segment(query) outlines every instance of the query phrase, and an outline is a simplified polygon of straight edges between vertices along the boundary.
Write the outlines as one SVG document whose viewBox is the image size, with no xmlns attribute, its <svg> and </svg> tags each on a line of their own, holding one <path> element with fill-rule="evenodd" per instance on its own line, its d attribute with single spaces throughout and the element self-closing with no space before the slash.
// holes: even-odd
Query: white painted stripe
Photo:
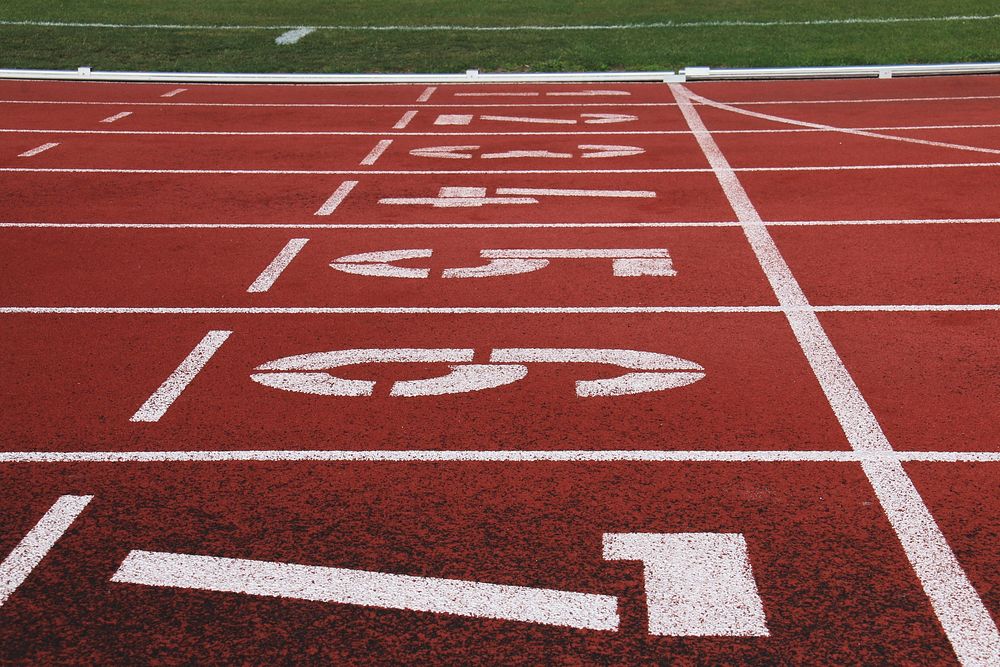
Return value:
<svg viewBox="0 0 1000 667">
<path fill-rule="evenodd" d="M 437 89 L 437 86 L 427 86 L 421 94 L 417 99 L 417 102 L 424 103 L 428 102 L 430 98 Z"/>
<path fill-rule="evenodd" d="M 691 100 L 691 94 L 681 85 L 669 84 L 681 111 L 718 178 L 721 186 L 743 226 L 744 232 L 780 303 L 786 308 L 785 315 L 852 448 L 861 451 L 891 451 L 891 447 L 874 414 L 849 373 L 735 173 L 702 121 Z M 994 664 L 1000 652 L 1000 634 L 988 611 L 949 547 L 946 539 L 899 461 L 862 463 L 864 470 L 960 662 L 965 666 Z"/>
<path fill-rule="evenodd" d="M 408 108 L 412 104 L 340 103 L 248 102 L 185 102 L 66 100 L 24 99 L 0 99 L 1 104 L 110 106 L 143 106 L 253 108 Z M 749 100 L 728 101 L 727 104 L 743 106 L 766 105 L 862 104 L 946 102 L 989 100 L 1000 99 L 999 95 L 988 95 L 875 98 Z M 566 102 L 532 102 L 478 103 L 472 102 L 425 104 L 430 108 L 460 108 L 569 107 L 575 108 L 586 107 L 675 107 L 675 102 Z"/>
<path fill-rule="evenodd" d="M 752 571 L 745 539 L 740 533 L 604 533 L 603 538 L 604 560 L 621 561 L 639 561 L 643 562 L 649 634 L 660 636 L 705 636 L 712 637 L 735 636 L 740 637 L 769 636 L 763 606 Z"/>
<path fill-rule="evenodd" d="M 643 306 L 523 307 L 331 307 L 324 306 L 310 307 L 132 307 L 117 306 L 107 307 L 0 306 L 0 314 L 230 314 L 610 314 L 705 313 L 767 313 L 782 312 L 780 306 Z"/>
<path fill-rule="evenodd" d="M 508 92 L 499 91 L 495 92 L 458 92 L 453 95 L 456 97 L 537 97 L 542 94 L 539 92 Z"/>
<path fill-rule="evenodd" d="M 292 45 L 297 43 L 304 37 L 316 31 L 316 28 L 308 27 L 301 27 L 284 32 L 275 39 L 275 43 L 279 45 Z"/>
<path fill-rule="evenodd" d="M 166 98 L 171 98 L 180 94 L 186 91 L 186 88 L 177 88 L 162 94 L 161 97 Z"/>
<path fill-rule="evenodd" d="M 605 136 L 630 135 L 667 136 L 688 134 L 689 130 L 662 130 L 628 131 L 617 130 L 579 131 L 459 132 L 455 131 L 443 132 L 305 131 L 212 131 L 124 130 L 0 128 L 0 133 L 45 134 L 54 134 L 166 136 L 409 136 L 432 137 L 491 136 Z M 1000 124 L 957 124 L 953 125 L 910 125 L 845 127 L 844 129 L 872 131 L 925 131 L 963 129 L 983 129 L 1000 128 Z M 768 134 L 833 133 L 837 131 L 821 128 L 792 127 L 794 128 L 735 129 L 713 130 L 713 134 L 739 135 L 744 134 Z M 409 110 L 392 129 L 404 129 L 418 112 Z"/>
<path fill-rule="evenodd" d="M 165 381 L 151 395 L 129 420 L 133 422 L 157 422 L 193 380 L 232 333 L 232 331 L 214 330 L 209 331 Z"/>
<path fill-rule="evenodd" d="M 842 451 L 782 450 L 753 450 L 731 451 L 709 450 L 189 450 L 185 451 L 170 450 L 166 451 L 58 451 L 0 452 L 0 463 L 126 463 L 173 462 L 289 462 L 312 461 L 347 462 L 471 462 L 500 462 L 521 463 L 542 462 L 589 463 L 614 462 L 715 463 L 855 463 L 866 461 L 949 463 L 1000 463 L 1000 452 Z"/>
<path fill-rule="evenodd" d="M 613 596 L 458 580 L 253 560 L 132 550 L 110 580 L 115 582 L 235 593 L 395 609 L 527 622 L 585 629 L 614 631 L 618 629 L 617 598 Z"/>
<path fill-rule="evenodd" d="M 54 142 L 50 143 L 47 143 L 26 151 L 20 153 L 18 157 L 32 157 L 59 145 L 59 142 Z"/>
<path fill-rule="evenodd" d="M 944 142 L 858 130 L 798 120 L 746 110 L 733 105 L 717 102 L 692 93 L 690 99 L 712 107 L 738 114 L 760 119 L 804 127 L 848 134 L 865 137 L 944 148 L 991 154 L 1000 154 L 1000 149 L 996 149 Z"/>
<path fill-rule="evenodd" d="M 133 113 L 129 111 L 124 111 L 105 118 L 99 122 L 104 123 L 113 123 L 128 116 Z"/>
<path fill-rule="evenodd" d="M 348 196 L 354 187 L 358 185 L 358 181 L 344 181 L 331 195 L 315 213 L 316 216 L 328 216 L 332 214 Z"/>
<path fill-rule="evenodd" d="M 608 190 L 562 189 L 539 188 L 496 188 L 496 195 L 527 196 L 556 196 L 579 197 L 626 198 L 655 198 L 657 194 L 653 191 Z"/>
<path fill-rule="evenodd" d="M 797 308 L 767 305 L 721 306 L 577 306 L 521 307 L 459 306 L 423 307 L 346 307 L 326 306 L 284 307 L 210 307 L 100 306 L 0 306 L 0 314 L 252 314 L 491 314 L 653 314 L 676 313 L 776 313 L 793 312 Z M 1000 304 L 859 304 L 855 305 L 822 305 L 810 307 L 817 312 L 1000 312 Z"/>
<path fill-rule="evenodd" d="M 362 165 L 373 165 L 384 153 L 391 145 L 394 141 L 390 139 L 380 140 L 360 163 Z"/>
<path fill-rule="evenodd" d="M 281 250 L 248 288 L 246 292 L 255 293 L 267 292 L 281 274 L 289 265 L 310 239 L 306 238 L 294 238 L 289 240 Z"/>
<path fill-rule="evenodd" d="M 146 168 L 78 168 L 2 167 L 0 172 L 9 173 L 83 173 L 106 174 L 166 174 L 189 175 L 358 175 L 501 175 L 560 174 L 694 174 L 711 173 L 712 169 L 704 168 L 563 169 L 453 170 L 293 170 L 265 169 L 168 169 Z M 740 167 L 731 169 L 738 173 L 752 173 L 773 172 L 777 173 L 859 171 L 994 168 L 1000 167 L 1000 162 L 988 162 L 907 164 L 753 167 Z M 524 190 L 528 188 L 506 188 Z"/>
<path fill-rule="evenodd" d="M 242 229 L 246 230 L 279 229 L 323 229 L 332 231 L 341 230 L 373 229 L 499 229 L 570 228 L 713 228 L 742 227 L 738 221 L 678 222 L 607 222 L 519 223 L 339 223 L 334 226 L 328 224 L 290 223 L 76 223 L 50 222 L 0 222 L 0 229 L 8 228 L 147 229 Z M 859 226 L 902 225 L 991 224 L 1000 223 L 1000 218 L 961 218 L 957 219 L 833 220 L 776 221 L 764 222 L 769 226 Z"/>
<path fill-rule="evenodd" d="M 90 502 L 94 496 L 78 496 L 66 495 L 59 498 L 0 564 L 0 607 L 4 604 L 16 590 L 27 578 Z"/>
<path fill-rule="evenodd" d="M 601 24 L 509 25 L 331 25 L 314 26 L 318 30 L 375 32 L 547 32 L 570 31 L 605 31 L 693 28 L 712 27 L 771 27 L 849 25 L 870 25 L 951 22 L 982 22 L 1000 19 L 1000 14 L 954 15 L 891 17 L 856 17 L 821 19 L 783 20 L 740 20 L 736 19 L 689 21 L 671 21 Z M 23 20 L 3 20 L 0 25 L 24 26 L 155 30 L 172 30 L 249 31 L 294 29 L 298 26 L 282 25 L 169 24 L 144 23 L 140 24 Z"/>
<path fill-rule="evenodd" d="M 395 123 L 392 129 L 400 130 L 406 128 L 410 122 L 414 119 L 418 112 L 414 110 L 411 110 L 404 113 L 400 120 Z"/>
</svg>

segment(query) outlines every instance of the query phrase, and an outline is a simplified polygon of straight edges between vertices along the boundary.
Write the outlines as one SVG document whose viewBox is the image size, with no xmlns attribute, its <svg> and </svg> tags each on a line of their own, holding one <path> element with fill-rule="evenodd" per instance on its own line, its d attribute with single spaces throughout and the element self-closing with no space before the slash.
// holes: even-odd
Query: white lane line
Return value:
<svg viewBox="0 0 1000 667">
<path fill-rule="evenodd" d="M 755 118 L 814 129 L 841 133 L 865 137 L 936 147 L 991 154 L 1000 154 L 1000 149 L 996 149 L 907 137 L 834 126 L 798 120 L 746 110 L 729 104 L 713 101 L 702 96 L 691 93 L 689 98 L 702 104 L 730 112 Z"/>
<path fill-rule="evenodd" d="M 162 94 L 161 97 L 166 98 L 171 98 L 176 96 L 186 91 L 186 88 L 178 88 L 173 90 L 172 90 Z"/>
<path fill-rule="evenodd" d="M 248 293 L 259 293 L 268 291 L 282 273 L 289 265 L 310 239 L 306 238 L 292 238 L 286 244 L 247 289 Z"/>
<path fill-rule="evenodd" d="M 415 117 L 419 113 L 415 110 L 411 110 L 404 113 L 400 119 L 393 125 L 393 129 L 400 130 L 405 129 L 408 125 Z"/>
<path fill-rule="evenodd" d="M 523 307 L 332 307 L 325 306 L 308 307 L 148 307 L 126 307 L 120 306 L 104 307 L 0 306 L 0 314 L 326 314 L 611 314 L 706 313 L 773 313 L 782 312 L 780 306 L 762 306 L 643 306 Z"/>
<path fill-rule="evenodd" d="M 377 32 L 536 32 L 667 29 L 715 27 L 769 27 L 847 25 L 869 25 L 948 22 L 986 22 L 1000 19 L 1000 14 L 966 14 L 964 15 L 861 17 L 791 20 L 742 20 L 738 19 L 687 21 L 670 21 L 600 24 L 489 25 L 464 25 L 460 24 L 444 25 L 363 25 L 352 24 L 314 26 L 319 30 Z M 49 21 L 31 20 L 3 20 L 0 25 L 25 26 L 155 30 L 180 30 L 241 31 L 284 30 L 297 27 L 286 25 L 167 24 L 151 24 Z"/>
<path fill-rule="evenodd" d="M 208 332 L 164 382 L 153 393 L 129 420 L 133 422 L 157 422 L 193 380 L 232 333 L 231 331 L 215 330 Z"/>
<path fill-rule="evenodd" d="M 64 451 L 0 452 L 0 464 L 27 463 L 112 463 L 269 461 L 392 462 L 573 462 L 592 463 L 608 462 L 749 463 L 853 463 L 873 461 L 944 463 L 1000 463 L 1000 452 L 882 451 L 748 450 L 735 451 L 704 450 L 417 450 L 178 450 L 156 451 Z"/>
<path fill-rule="evenodd" d="M 737 176 L 702 121 L 686 88 L 676 84 L 669 84 L 681 111 L 716 175 L 780 304 L 786 308 L 785 316 L 852 448 L 859 451 L 892 451 L 891 446 L 870 407 L 851 376 Z M 1000 651 L 1000 634 L 982 600 L 962 569 L 939 527 L 899 461 L 862 462 L 863 468 L 960 662 L 966 666 L 995 664 Z"/>
<path fill-rule="evenodd" d="M 617 598 L 613 596 L 451 579 L 412 576 L 379 572 L 256 560 L 132 550 L 111 578 L 112 582 L 204 590 L 316 601 L 527 622 L 584 629 L 613 631 L 618 629 Z"/>
<path fill-rule="evenodd" d="M 15 591 L 27 578 L 90 502 L 94 496 L 78 496 L 66 495 L 59 498 L 0 564 L 0 607 L 4 604 Z"/>
<path fill-rule="evenodd" d="M 361 165 L 373 165 L 384 153 L 391 145 L 394 141 L 390 139 L 378 141 L 371 151 L 360 162 Z"/>
<path fill-rule="evenodd" d="M 46 143 L 32 149 L 23 152 L 18 155 L 18 157 L 32 157 L 46 151 L 59 145 L 59 142 L 53 142 L 49 143 Z"/>
<path fill-rule="evenodd" d="M 383 229 L 487 229 L 605 228 L 616 229 L 641 228 L 713 228 L 742 227 L 741 223 L 732 221 L 623 222 L 491 223 L 339 223 L 334 226 L 328 224 L 292 223 L 97 223 L 23 222 L 0 222 L 0 228 L 150 229 L 321 229 L 332 230 Z M 769 226 L 842 226 L 992 224 L 1000 223 L 1000 218 L 960 218 L 953 219 L 835 220 L 770 221 L 763 223 Z"/>
<path fill-rule="evenodd" d="M 772 305 L 720 306 L 666 306 L 578 306 L 524 307 L 454 306 L 428 307 L 415 306 L 385 307 L 341 307 L 331 306 L 277 307 L 226 306 L 218 307 L 204 306 L 200 307 L 110 306 L 0 306 L 0 314 L 654 314 L 677 313 L 776 313 L 795 312 L 797 308 Z M 1000 312 L 1000 304 L 860 304 L 856 305 L 842 305 L 812 306 L 811 310 L 818 312 L 915 312 Z"/>
<path fill-rule="evenodd" d="M 344 181 L 321 206 L 314 214 L 317 216 L 328 216 L 332 214 L 348 196 L 353 189 L 358 185 L 358 181 Z"/>
<path fill-rule="evenodd" d="M 0 133 L 43 134 L 57 134 L 166 136 L 367 136 L 461 137 L 466 136 L 583 136 L 628 135 L 667 136 L 689 134 L 689 130 L 653 130 L 633 131 L 611 130 L 589 131 L 459 132 L 398 132 L 350 131 L 216 131 L 122 130 L 1 128 Z M 958 124 L 954 125 L 911 125 L 846 127 L 842 129 L 870 131 L 924 131 L 963 129 L 985 129 L 1000 128 L 1000 124 Z M 792 128 L 740 129 L 713 130 L 713 134 L 739 135 L 744 134 L 777 134 L 834 133 L 838 130 L 819 128 L 792 127 Z M 404 129 L 416 115 L 417 111 L 407 111 L 392 129 Z"/>
<path fill-rule="evenodd" d="M 310 27 L 300 27 L 283 33 L 274 40 L 277 45 L 293 45 L 297 43 L 306 36 L 316 31 L 316 28 Z"/>
<path fill-rule="evenodd" d="M 416 101 L 420 103 L 424 103 L 428 102 L 430 98 L 437 89 L 437 86 L 427 86 L 421 94 Z"/>
<path fill-rule="evenodd" d="M 113 123 L 130 115 L 133 113 L 129 111 L 124 111 L 105 118 L 99 122 L 104 123 Z"/>
<path fill-rule="evenodd" d="M 567 174 L 697 174 L 713 173 L 711 169 L 698 167 L 682 168 L 562 169 L 454 170 L 359 170 L 355 169 L 327 170 L 213 169 L 101 168 L 70 168 L 2 167 L 0 173 L 81 173 L 104 174 L 166 174 L 189 175 L 362 175 L 498 175 Z M 820 166 L 739 167 L 731 169 L 738 173 L 769 173 L 912 170 L 995 168 L 1000 167 L 1000 161 L 994 162 L 939 163 L 923 164 L 887 164 Z"/>
<path fill-rule="evenodd" d="M 3 99 L 0 104 L 136 106 L 263 108 L 406 108 L 413 105 L 405 104 L 328 103 L 210 102 L 157 102 L 72 100 L 16 99 Z M 726 104 L 746 106 L 755 105 L 790 105 L 887 103 L 976 101 L 1000 99 L 1000 95 L 978 95 L 970 96 L 910 97 L 890 98 L 806 100 L 746 100 L 730 101 Z M 430 108 L 457 108 L 570 107 L 675 107 L 676 102 L 567 102 L 543 102 L 474 103 L 470 102 L 455 103 L 425 104 Z"/>
</svg>

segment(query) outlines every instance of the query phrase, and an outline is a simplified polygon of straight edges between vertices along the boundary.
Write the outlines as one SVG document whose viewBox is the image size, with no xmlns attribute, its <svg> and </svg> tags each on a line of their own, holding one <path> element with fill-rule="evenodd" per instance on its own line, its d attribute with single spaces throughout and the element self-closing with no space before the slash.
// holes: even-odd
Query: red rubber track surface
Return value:
<svg viewBox="0 0 1000 667">
<path fill-rule="evenodd" d="M 911 79 L 689 84 L 676 94 L 664 84 L 318 86 L 0 82 L 0 376 L 6 385 L 0 400 L 0 568 L 26 567 L 22 583 L 0 577 L 0 662 L 35 664 L 256 663 L 640 664 L 987 664 L 999 614 L 1000 467 L 1000 204 L 1000 76 Z M 400 600 L 355 604 L 111 581 L 133 549 L 609 596 L 617 599 L 617 631 L 416 610 Z M 653 578 L 640 562 L 604 559 L 602 539 L 615 534 L 739 535 L 745 542 L 748 575 L 764 613 L 767 636 L 653 632 Z M 572 362 L 523 362 L 525 376 L 497 387 L 404 397 L 393 388 L 467 367 L 497 368 L 494 350 L 624 350 L 675 357 L 705 373 L 682 387 L 588 396 L 578 383 L 657 371 L 606 352 Z M 343 381 L 374 380 L 370 395 L 319 395 L 255 382 L 259 365 L 310 352 L 396 350 L 472 350 L 461 362 L 354 363 L 328 370 Z M 61 496 L 94 498 L 27 566 L 18 545 Z M 457 268 L 484 267 L 505 253 L 530 260 L 509 274 L 447 278 Z M 872 448 L 856 434 L 867 413 L 893 450 Z M 692 110 L 707 132 L 692 133 Z"/>
</svg>

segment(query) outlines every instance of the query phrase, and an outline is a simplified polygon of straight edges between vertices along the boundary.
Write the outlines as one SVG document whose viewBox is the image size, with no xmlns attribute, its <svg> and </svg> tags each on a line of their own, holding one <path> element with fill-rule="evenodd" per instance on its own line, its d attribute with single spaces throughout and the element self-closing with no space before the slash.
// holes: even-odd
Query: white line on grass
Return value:
<svg viewBox="0 0 1000 667">
<path fill-rule="evenodd" d="M 277 45 L 292 45 L 297 43 L 304 37 L 316 31 L 316 28 L 308 27 L 300 27 L 283 33 L 274 40 Z"/>
<path fill-rule="evenodd" d="M 358 181 L 349 180 L 342 183 L 321 206 L 314 214 L 317 216 L 329 216 L 337 209 L 348 196 L 353 189 L 358 185 Z"/>
<path fill-rule="evenodd" d="M 832 409 L 853 449 L 862 452 L 893 450 L 870 407 L 851 376 L 733 169 L 706 128 L 692 102 L 693 95 L 680 85 L 670 84 L 681 111 L 716 175 L 720 185 L 740 221 L 748 241 L 785 312 L 786 318 Z M 962 569 L 930 511 L 898 460 L 862 461 L 862 466 L 960 662 L 968 667 L 994 665 L 1000 652 L 1000 634 L 982 600 Z"/>
<path fill-rule="evenodd" d="M 532 32 L 663 29 L 719 27 L 762 27 L 893 24 L 951 22 L 980 22 L 1000 19 L 1000 14 L 982 14 L 978 15 L 961 15 L 894 17 L 861 17 L 791 20 L 731 20 L 667 21 L 600 24 L 518 25 L 326 25 L 312 26 L 318 30 L 381 32 Z M 0 25 L 17 26 L 89 28 L 163 30 L 229 30 L 233 31 L 297 29 L 301 26 L 287 25 L 168 24 L 147 23 L 143 24 L 24 20 L 3 20 Z"/>
<path fill-rule="evenodd" d="M 707 450 L 392 450 L 170 450 L 166 451 L 94 451 L 0 452 L 0 463 L 64 463 L 91 462 L 95 463 L 277 461 L 382 462 L 619 462 L 797 463 L 853 463 L 870 461 L 949 463 L 1000 463 L 1000 452 L 947 452 L 895 451 L 885 452 L 780 450 L 775 451 L 755 450 L 729 451 Z"/>
<path fill-rule="evenodd" d="M 26 151 L 20 153 L 18 157 L 32 157 L 59 145 L 58 141 L 51 143 L 47 143 Z"/>
<path fill-rule="evenodd" d="M 129 111 L 124 111 L 105 118 L 99 122 L 104 123 L 113 123 L 128 116 L 133 113 Z"/>
<path fill-rule="evenodd" d="M 373 165 L 393 143 L 392 139 L 378 141 L 371 151 L 360 162 L 361 165 Z"/>
<path fill-rule="evenodd" d="M 0 564 L 0 607 L 4 604 L 15 591 L 27 578 L 93 498 L 93 496 L 75 496 L 67 495 L 59 498 Z"/>
<path fill-rule="evenodd" d="M 209 331 L 165 381 L 151 395 L 129 420 L 133 422 L 157 422 L 193 380 L 232 333 L 231 331 L 214 330 Z"/>
<path fill-rule="evenodd" d="M 266 292 L 271 288 L 283 271 L 287 268 L 309 240 L 308 238 L 292 238 L 286 244 L 248 288 L 246 292 L 255 293 Z"/>
</svg>

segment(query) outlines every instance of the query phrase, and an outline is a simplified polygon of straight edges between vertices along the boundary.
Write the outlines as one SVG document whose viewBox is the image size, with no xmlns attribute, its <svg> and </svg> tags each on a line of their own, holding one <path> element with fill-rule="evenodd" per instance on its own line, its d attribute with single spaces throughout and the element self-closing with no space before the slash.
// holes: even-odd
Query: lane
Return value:
<svg viewBox="0 0 1000 667">
<path fill-rule="evenodd" d="M 465 306 L 516 307 L 521 306 L 774 305 L 774 298 L 738 230 L 730 228 L 638 229 L 623 238 L 619 231 L 606 229 L 578 230 L 570 237 L 561 229 L 509 230 L 296 230 L 295 235 L 281 230 L 243 230 L 233 233 L 222 230 L 53 230 L 25 228 L 0 234 L 0 254 L 8 258 L 0 283 L 0 305 L 243 306 Z M 254 293 L 247 292 L 291 238 L 305 239 L 285 266 L 274 272 L 269 286 Z M 410 257 L 370 255 L 402 251 Z"/>
<path fill-rule="evenodd" d="M 289 136 L 217 136 L 112 134 L 84 135 L 54 133 L 0 133 L 0 167 L 31 166 L 16 157 L 48 136 L 61 143 L 61 150 L 30 164 L 64 168 L 213 169 L 317 170 L 328 169 L 410 169 L 414 170 L 593 169 L 693 168 L 706 166 L 694 141 L 682 135 L 651 136 L 639 135 L 549 136 L 390 136 L 387 140 L 374 136 L 293 135 Z M 385 142 L 381 153 L 364 162 L 378 142 Z"/>
<path fill-rule="evenodd" d="M 779 313 L 591 316 L 587 315 L 195 315 L 177 316 L 4 315 L 2 335 L 13 353 L 4 357 L 2 371 L 11 387 L 2 404 L 6 419 L 4 447 L 9 450 L 321 449 L 367 450 L 402 449 L 602 449 L 819 450 L 847 448 L 842 435 Z M 157 423 L 130 422 L 136 411 L 211 330 L 234 332 Z M 315 359 L 321 370 L 299 372 L 288 356 L 357 349 L 439 351 L 390 353 L 380 363 L 376 353 L 348 353 Z M 458 369 L 445 384 L 429 382 Z M 797 410 L 786 410 L 788 396 L 795 395 Z"/>
<path fill-rule="evenodd" d="M 996 451 L 1000 442 L 1000 429 L 996 423 L 994 407 L 999 397 L 995 379 L 999 371 L 997 334 L 1000 318 L 996 313 L 955 313 L 912 313 L 820 314 L 822 321 L 829 327 L 830 335 L 894 446 L 901 450 L 938 450 L 943 448 L 964 451 Z"/>
<path fill-rule="evenodd" d="M 5 220 L 24 222 L 175 222 L 306 223 L 462 223 L 506 221 L 531 222 L 631 222 L 677 220 L 726 221 L 732 216 L 710 173 L 652 174 L 391 175 L 320 174 L 300 175 L 268 174 L 209 175 L 205 174 L 2 173 L 3 188 L 0 192 L 0 202 Z M 330 215 L 314 215 L 334 192 L 347 180 L 360 182 Z M 533 195 L 537 189 L 567 190 L 569 194 Z M 623 196 L 603 196 L 608 190 L 639 194 Z M 443 192 L 460 200 L 436 202 Z M 473 194 L 476 201 L 462 203 L 460 194 Z M 504 190 L 529 191 L 533 194 L 506 194 Z M 404 203 L 380 203 L 397 199 L 418 200 Z M 599 194 L 574 196 L 581 189 Z"/>
<path fill-rule="evenodd" d="M 949 648 L 859 469 L 852 465 L 611 464 L 595 468 L 561 464 L 503 465 L 393 465 L 281 464 L 217 466 L 194 464 L 182 466 L 16 466 L 1 494 L 4 510 L 49 504 L 55 493 L 84 490 L 95 495 L 88 512 L 3 610 L 3 659 L 33 661 L 148 662 L 169 651 L 174 658 L 191 661 L 348 660 L 375 652 L 389 660 L 462 661 L 472 654 L 503 662 L 554 660 L 656 662 L 681 653 L 698 662 L 845 662 L 873 660 L 926 663 L 950 663 Z M 112 582 L 111 578 L 132 550 L 238 558 L 599 594 L 618 599 L 618 630 L 590 630 L 413 611 Z M 770 636 L 744 637 L 663 636 L 650 633 L 649 591 L 657 584 L 637 561 L 606 560 L 601 552 L 606 533 L 740 535 L 745 541 L 752 578 Z"/>
</svg>

